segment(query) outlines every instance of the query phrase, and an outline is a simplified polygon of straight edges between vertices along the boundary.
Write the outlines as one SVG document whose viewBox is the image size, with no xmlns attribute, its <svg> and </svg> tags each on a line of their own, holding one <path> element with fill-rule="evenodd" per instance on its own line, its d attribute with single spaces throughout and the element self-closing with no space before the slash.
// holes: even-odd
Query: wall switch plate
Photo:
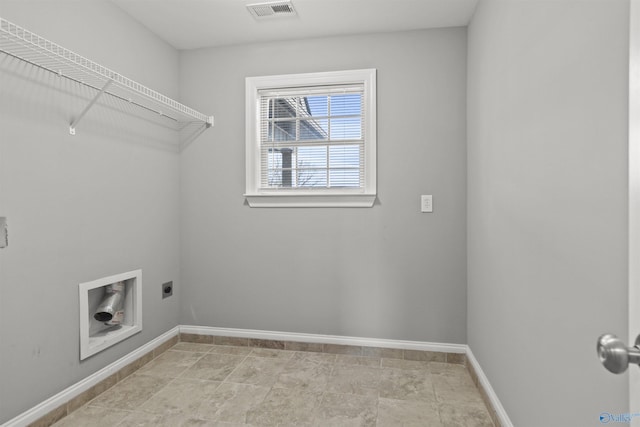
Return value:
<svg viewBox="0 0 640 427">
<path fill-rule="evenodd" d="M 162 297 L 163 299 L 168 297 L 171 296 L 172 296 L 173 290 L 173 282 L 171 281 L 162 284 Z"/>
<path fill-rule="evenodd" d="M 434 212 L 433 211 L 433 202 L 432 195 L 421 195 L 421 212 L 426 213 Z"/>
</svg>

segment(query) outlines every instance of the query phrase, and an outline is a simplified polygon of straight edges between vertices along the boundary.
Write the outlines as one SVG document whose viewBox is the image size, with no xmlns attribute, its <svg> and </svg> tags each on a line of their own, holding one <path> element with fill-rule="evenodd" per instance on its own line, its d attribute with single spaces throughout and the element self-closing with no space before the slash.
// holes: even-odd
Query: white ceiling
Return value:
<svg viewBox="0 0 640 427">
<path fill-rule="evenodd" d="M 139 22 L 177 49 L 188 49 L 268 41 L 409 30 L 468 25 L 478 0 L 292 0 L 298 16 L 256 20 L 246 8 L 247 4 L 260 3 L 266 0 L 111 0 Z"/>
</svg>

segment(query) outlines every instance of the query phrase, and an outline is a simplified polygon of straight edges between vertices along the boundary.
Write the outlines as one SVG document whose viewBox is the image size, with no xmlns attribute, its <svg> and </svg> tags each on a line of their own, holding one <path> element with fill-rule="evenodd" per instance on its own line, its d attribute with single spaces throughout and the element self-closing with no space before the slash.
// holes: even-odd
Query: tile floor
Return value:
<svg viewBox="0 0 640 427">
<path fill-rule="evenodd" d="M 217 426 L 222 427 L 253 426 L 408 426 L 493 426 L 490 416 L 466 368 L 462 365 L 381 358 L 180 342 L 113 387 L 54 425 L 58 427 L 86 426 Z"/>
</svg>

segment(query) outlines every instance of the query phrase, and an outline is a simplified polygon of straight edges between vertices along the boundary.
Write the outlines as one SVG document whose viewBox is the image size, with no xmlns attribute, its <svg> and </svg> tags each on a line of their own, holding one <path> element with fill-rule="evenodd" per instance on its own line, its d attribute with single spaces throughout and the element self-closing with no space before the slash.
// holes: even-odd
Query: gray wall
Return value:
<svg viewBox="0 0 640 427">
<path fill-rule="evenodd" d="M 183 102 L 216 115 L 216 126 L 187 148 L 181 155 L 182 293 L 181 324 L 455 343 L 466 343 L 466 163 L 465 126 L 466 78 L 466 28 L 454 28 L 423 31 L 307 40 L 205 49 L 181 53 L 180 89 Z M 244 204 L 245 178 L 245 77 L 253 76 L 352 69 L 373 68 L 378 69 L 378 204 L 369 209 L 251 208 Z M 434 195 L 434 213 L 419 213 L 420 194 Z"/>
<path fill-rule="evenodd" d="M 68 125 L 72 116 L 80 112 L 92 94 L 47 73 L 0 55 L 0 216 L 8 216 L 10 247 L 0 250 L 0 424 L 55 394 L 177 325 L 179 304 L 177 295 L 162 302 L 160 285 L 163 281 L 179 279 L 178 196 L 179 185 L 178 156 L 166 143 L 175 135 L 144 119 L 116 112 L 113 104 L 94 107 L 79 125 L 76 136 L 69 136 Z M 60 1 L 50 2 L 0 1 L 0 16 L 34 31 L 125 75 L 173 96 L 178 94 L 178 54 L 169 46 L 161 42 L 109 2 Z M 139 268 L 143 269 L 143 332 L 83 362 L 79 362 L 79 336 L 78 283 Z"/>
<path fill-rule="evenodd" d="M 606 373 L 595 353 L 595 338 L 608 331 L 627 337 L 627 196 L 628 1 L 611 0 L 555 1 L 481 1 L 469 30 L 468 117 L 468 341 L 515 426 L 600 426 L 598 415 L 605 411 L 616 413 L 627 412 L 627 378 Z"/>
</svg>

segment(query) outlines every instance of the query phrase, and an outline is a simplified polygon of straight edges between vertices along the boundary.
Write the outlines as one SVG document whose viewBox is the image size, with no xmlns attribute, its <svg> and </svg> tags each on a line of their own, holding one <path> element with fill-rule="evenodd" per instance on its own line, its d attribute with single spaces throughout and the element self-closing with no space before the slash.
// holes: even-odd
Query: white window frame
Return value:
<svg viewBox="0 0 640 427">
<path fill-rule="evenodd" d="M 375 201 L 377 188 L 376 171 L 376 69 L 371 69 L 354 70 L 254 77 L 246 77 L 246 191 L 244 195 L 250 207 L 372 207 Z M 363 100 L 365 146 L 364 161 L 364 184 L 362 188 L 354 189 L 341 189 L 321 188 L 294 190 L 261 189 L 261 178 L 260 139 L 259 135 L 260 123 L 260 91 L 268 89 L 340 85 L 363 84 L 364 88 Z"/>
</svg>

